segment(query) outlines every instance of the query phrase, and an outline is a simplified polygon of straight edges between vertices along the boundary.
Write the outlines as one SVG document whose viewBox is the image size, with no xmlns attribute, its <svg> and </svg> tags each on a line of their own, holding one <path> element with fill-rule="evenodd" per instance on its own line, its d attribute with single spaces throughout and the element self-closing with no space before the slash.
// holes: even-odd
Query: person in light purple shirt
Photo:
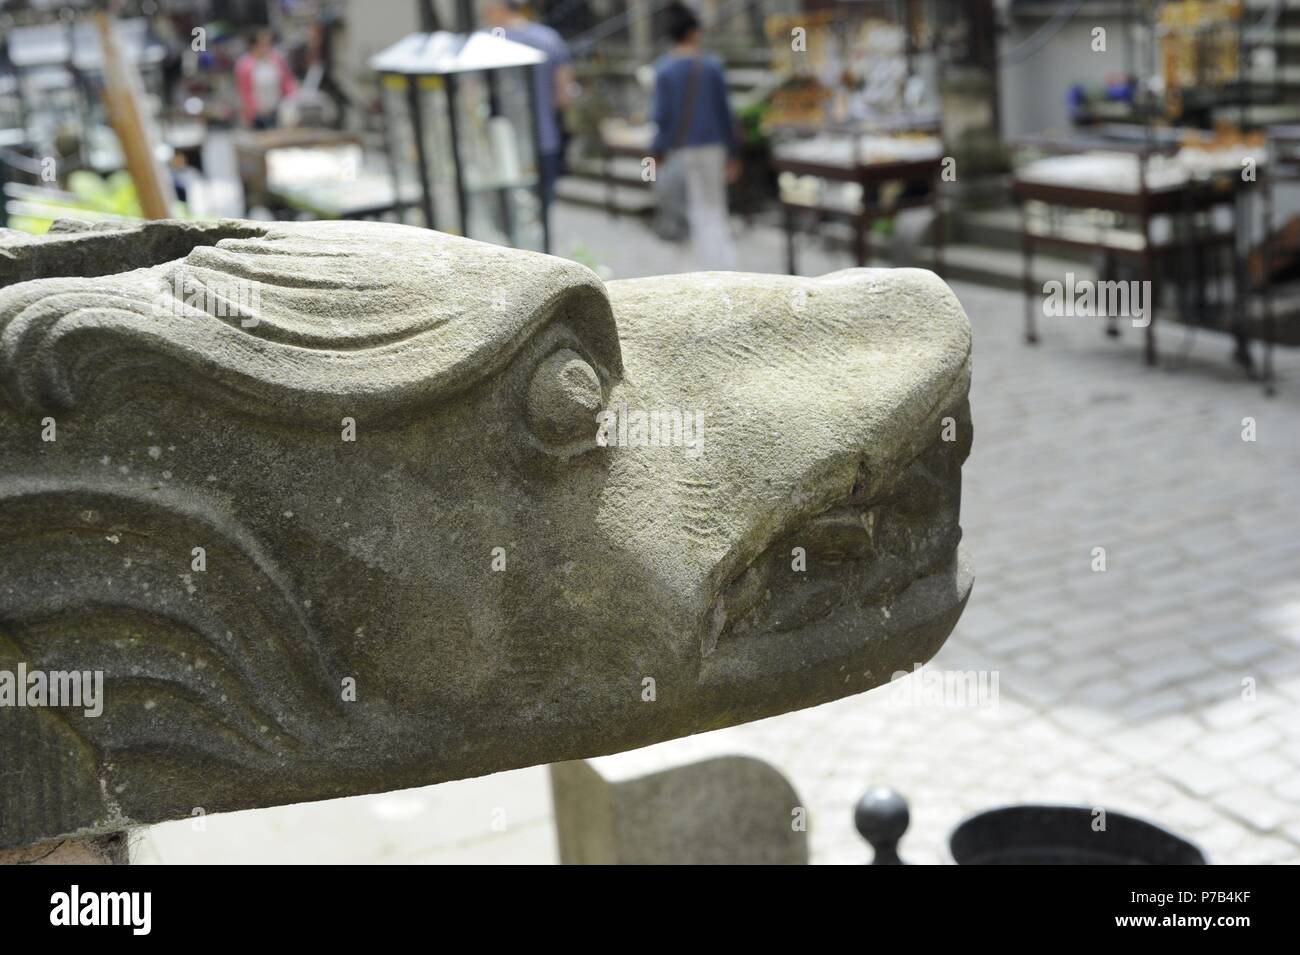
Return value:
<svg viewBox="0 0 1300 955">
<path fill-rule="evenodd" d="M 539 148 L 538 164 L 544 208 L 549 208 L 563 163 L 562 150 L 563 146 L 558 111 L 567 107 L 574 81 L 569 51 L 561 36 L 551 27 L 530 20 L 523 12 L 527 5 L 523 0 L 486 0 L 483 7 L 484 21 L 493 30 L 501 30 L 505 38 L 529 46 L 546 54 L 546 61 L 534 67 L 534 78 Z"/>
</svg>

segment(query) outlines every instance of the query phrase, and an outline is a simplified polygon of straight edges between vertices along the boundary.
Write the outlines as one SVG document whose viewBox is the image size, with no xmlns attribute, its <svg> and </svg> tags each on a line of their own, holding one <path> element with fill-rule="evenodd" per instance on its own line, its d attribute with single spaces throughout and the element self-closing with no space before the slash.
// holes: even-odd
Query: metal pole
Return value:
<svg viewBox="0 0 1300 955">
<path fill-rule="evenodd" d="M 512 205 L 513 193 L 505 184 L 499 184 L 495 190 L 506 236 L 511 247 L 518 247 L 518 238 L 515 226 Z M 499 71 L 490 70 L 485 73 L 489 94 L 489 115 L 493 117 L 504 116 L 498 91 Z"/>
<path fill-rule="evenodd" d="M 421 187 L 421 206 L 426 218 L 426 227 L 432 229 L 436 228 L 435 205 L 429 177 L 422 118 L 418 93 L 416 86 L 417 76 L 405 76 L 407 87 L 407 101 L 414 133 L 417 157 L 418 175 Z"/>
<path fill-rule="evenodd" d="M 541 211 L 543 238 L 543 252 L 549 254 L 551 237 L 549 221 L 549 205 L 542 180 L 543 175 L 540 144 L 540 133 L 538 121 L 538 104 L 535 80 L 535 69 L 527 66 L 524 71 L 528 95 L 529 111 L 531 122 L 534 159 L 537 170 L 535 181 L 535 190 Z"/>
<path fill-rule="evenodd" d="M 449 73 L 445 78 L 445 87 L 449 121 L 450 141 L 453 157 L 456 189 L 459 208 L 460 234 L 469 239 L 468 215 L 462 165 L 457 118 L 458 90 L 457 76 Z"/>
<path fill-rule="evenodd" d="M 391 116 L 384 93 L 385 78 L 381 73 L 379 78 L 380 88 L 379 102 L 383 132 L 384 146 L 394 193 L 394 207 L 397 213 L 399 222 L 406 224 L 406 209 L 402 202 L 401 178 L 398 169 L 397 149 L 392 127 L 396 121 L 396 117 Z"/>
<path fill-rule="evenodd" d="M 476 26 L 474 8 L 474 0 L 457 0 L 457 15 L 458 21 L 457 26 L 458 32 L 467 33 L 473 32 Z"/>
<path fill-rule="evenodd" d="M 417 0 L 417 6 L 421 32 L 426 33 L 438 32 L 441 28 L 432 0 Z"/>
</svg>

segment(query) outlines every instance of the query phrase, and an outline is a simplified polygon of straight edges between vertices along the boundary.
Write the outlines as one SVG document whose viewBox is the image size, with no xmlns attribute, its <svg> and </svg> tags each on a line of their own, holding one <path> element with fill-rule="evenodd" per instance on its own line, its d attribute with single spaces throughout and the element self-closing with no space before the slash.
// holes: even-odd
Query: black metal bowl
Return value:
<svg viewBox="0 0 1300 955">
<path fill-rule="evenodd" d="M 968 818 L 953 831 L 949 846 L 957 864 L 1066 865 L 1204 865 L 1209 863 L 1202 851 L 1192 843 L 1154 824 L 1117 812 L 1105 811 L 1105 829 L 1094 829 L 1095 808 L 1034 805 L 1022 805 L 989 810 Z"/>
</svg>

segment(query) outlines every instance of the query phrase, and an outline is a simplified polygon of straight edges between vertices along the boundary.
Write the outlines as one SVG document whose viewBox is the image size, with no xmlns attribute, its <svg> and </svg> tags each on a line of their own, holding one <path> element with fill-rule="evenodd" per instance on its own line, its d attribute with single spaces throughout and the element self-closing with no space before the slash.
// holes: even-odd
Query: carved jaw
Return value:
<svg viewBox="0 0 1300 955">
<path fill-rule="evenodd" d="M 803 668 L 837 695 L 887 681 L 892 673 L 926 661 L 937 651 L 963 609 L 973 584 L 973 572 L 960 547 L 958 468 L 964 452 L 945 454 L 943 447 L 932 446 L 906 470 L 893 489 L 872 499 L 859 484 L 836 505 L 786 531 L 725 584 L 713 605 L 702 641 L 702 683 L 743 690 L 758 673 L 775 674 Z"/>
</svg>

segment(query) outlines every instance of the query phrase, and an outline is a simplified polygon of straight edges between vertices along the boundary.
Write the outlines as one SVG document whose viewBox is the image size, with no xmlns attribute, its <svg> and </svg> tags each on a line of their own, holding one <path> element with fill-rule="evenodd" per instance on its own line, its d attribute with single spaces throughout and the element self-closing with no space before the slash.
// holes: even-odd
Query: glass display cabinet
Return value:
<svg viewBox="0 0 1300 955">
<path fill-rule="evenodd" d="M 549 235 L 541 201 L 533 67 L 546 59 L 542 52 L 492 33 L 457 34 L 437 31 L 410 35 L 369 60 L 380 78 L 386 145 L 397 195 L 413 189 L 421 199 L 406 215 L 406 222 L 493 243 L 549 252 Z"/>
</svg>

